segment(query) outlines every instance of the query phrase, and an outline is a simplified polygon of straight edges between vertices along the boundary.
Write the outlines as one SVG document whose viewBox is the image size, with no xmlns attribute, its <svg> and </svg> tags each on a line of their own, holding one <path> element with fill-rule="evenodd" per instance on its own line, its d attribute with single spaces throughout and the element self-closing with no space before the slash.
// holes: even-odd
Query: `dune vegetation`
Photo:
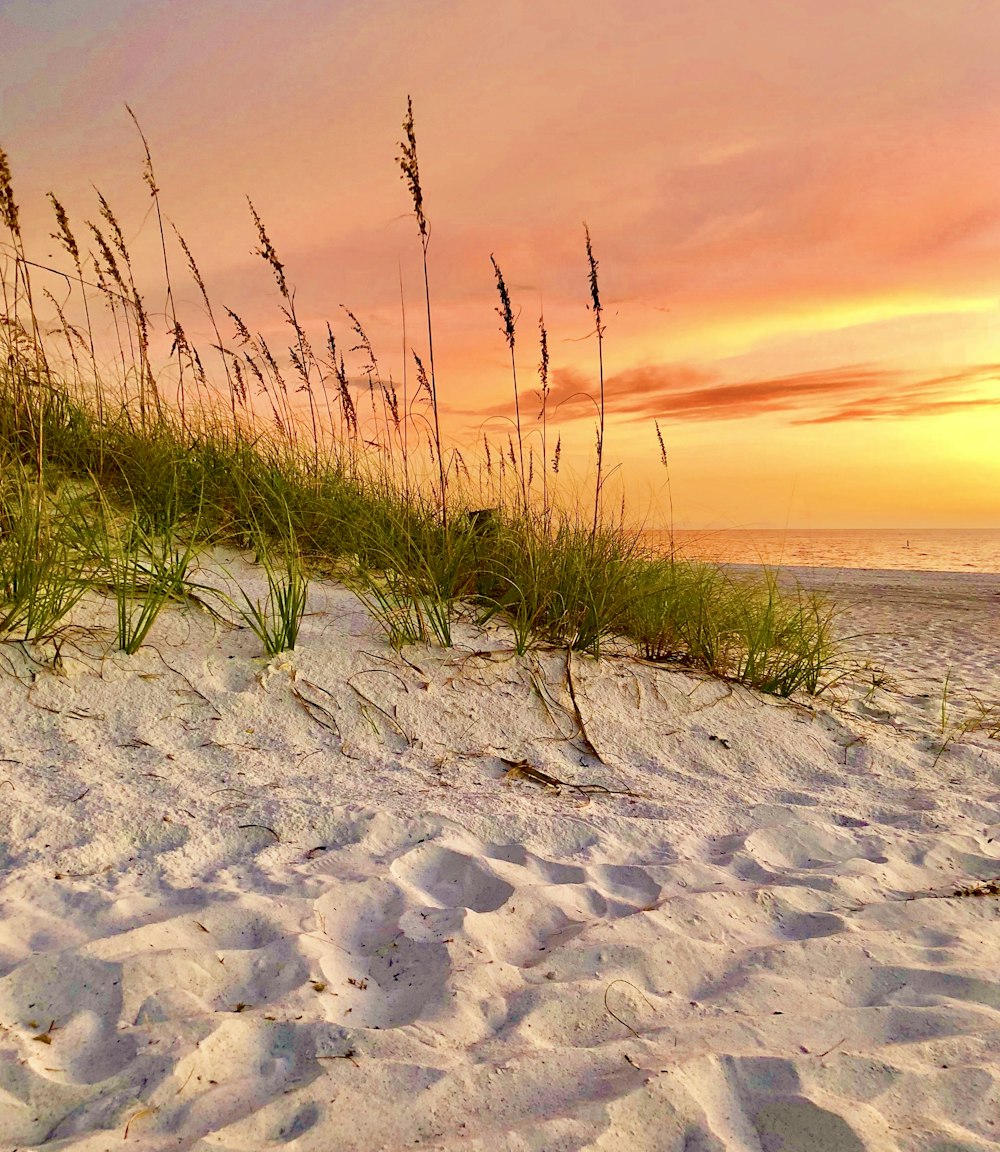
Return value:
<svg viewBox="0 0 1000 1152">
<path fill-rule="evenodd" d="M 724 569 L 650 549 L 619 507 L 606 507 L 604 326 L 597 264 L 588 230 L 581 253 L 581 288 L 588 290 L 598 370 L 594 482 L 568 500 L 557 486 L 562 441 L 548 402 L 548 337 L 543 320 L 537 328 L 537 409 L 526 413 L 517 374 L 518 325 L 500 264 L 493 259 L 503 337 L 509 346 L 512 376 L 511 435 L 469 448 L 446 443 L 441 418 L 449 387 L 435 373 L 429 230 L 411 105 L 404 122 L 399 161 L 411 198 L 424 271 L 421 348 L 412 351 L 412 388 L 384 376 L 361 322 L 348 310 L 349 337 L 339 339 L 329 322 L 319 341 L 302 326 L 286 270 L 252 202 L 249 221 L 263 265 L 277 287 L 288 342 L 278 351 L 231 307 L 216 308 L 188 243 L 167 219 L 145 136 L 143 172 L 162 251 L 163 321 L 146 307 L 121 224 L 107 199 L 98 192 L 95 219 L 75 228 L 56 195 L 49 195 L 63 267 L 37 264 L 25 247 L 8 156 L 0 151 L 0 260 L 3 290 L 0 328 L 0 641 L 58 642 L 83 626 L 80 599 L 95 592 L 114 601 L 115 646 L 131 654 L 145 642 L 165 604 L 207 607 L 253 628 L 268 655 L 294 647 L 311 577 L 335 578 L 355 590 L 393 645 L 452 642 L 456 620 L 506 628 L 516 654 L 534 646 L 558 646 L 599 656 L 611 648 L 654 661 L 676 661 L 780 695 L 823 689 L 833 657 L 830 607 L 817 597 L 780 591 L 774 576 L 737 580 Z M 252 550 L 265 570 L 269 595 L 260 601 L 213 592 L 201 582 L 201 558 L 220 545 Z M 189 339 L 174 287 L 178 276 L 191 277 L 209 343 Z"/>
</svg>

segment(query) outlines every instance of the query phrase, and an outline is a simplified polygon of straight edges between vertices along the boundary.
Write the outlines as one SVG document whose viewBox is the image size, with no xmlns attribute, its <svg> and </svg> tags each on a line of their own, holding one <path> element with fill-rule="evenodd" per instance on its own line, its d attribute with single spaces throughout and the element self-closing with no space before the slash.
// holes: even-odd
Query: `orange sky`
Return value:
<svg viewBox="0 0 1000 1152">
<path fill-rule="evenodd" d="M 214 298 L 280 332 L 273 282 L 250 252 L 255 240 L 243 196 L 249 193 L 264 219 L 318 340 L 326 317 L 348 342 L 341 303 L 359 314 L 386 369 L 401 376 L 399 267 L 406 287 L 408 340 L 421 350 L 419 244 L 395 158 L 408 92 L 413 94 L 425 202 L 433 230 L 430 254 L 440 398 L 457 437 L 468 442 L 491 413 L 498 432 L 512 409 L 508 353 L 498 325 L 491 252 L 503 268 L 520 321 L 517 350 L 522 389 L 535 388 L 537 315 L 544 304 L 561 429 L 580 470 L 594 441 L 592 407 L 577 396 L 597 387 L 582 221 L 588 222 L 599 263 L 606 324 L 607 459 L 621 462 L 632 508 L 663 520 L 664 478 L 652 421 L 658 419 L 667 442 L 675 515 L 686 526 L 1000 526 L 1000 34 L 1000 5 L 987 0 L 532 0 L 240 0 L 4 0 L 0 5 L 0 141 L 10 157 L 23 218 L 36 257 L 53 251 L 44 192 L 55 190 L 75 221 L 96 214 L 92 184 L 114 203 L 139 254 L 155 252 L 138 142 L 122 105 L 133 106 L 151 143 L 165 207 L 193 247 Z"/>
</svg>

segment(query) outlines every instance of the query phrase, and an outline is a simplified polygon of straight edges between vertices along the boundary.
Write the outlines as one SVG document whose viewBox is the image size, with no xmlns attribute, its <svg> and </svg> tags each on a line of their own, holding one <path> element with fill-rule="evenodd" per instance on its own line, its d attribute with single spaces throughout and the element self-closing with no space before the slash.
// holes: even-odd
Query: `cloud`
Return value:
<svg viewBox="0 0 1000 1152">
<path fill-rule="evenodd" d="M 992 396 L 962 396 L 968 390 L 1000 381 L 1000 364 L 973 365 L 923 379 L 910 372 L 860 364 L 793 374 L 736 381 L 721 381 L 706 370 L 684 365 L 643 366 L 607 377 L 605 384 L 605 408 L 607 415 L 628 420 L 680 420 L 699 421 L 745 419 L 772 413 L 786 413 L 793 424 L 818 424 L 855 420 L 892 419 L 939 414 L 975 406 L 1000 406 L 1000 391 Z M 597 411 L 598 383 L 574 368 L 554 371 L 548 412 L 560 420 L 593 419 Z M 521 392 L 522 413 L 535 413 L 539 407 L 538 392 Z M 498 404 L 477 414 L 485 417 L 510 415 L 510 404 Z"/>
<path fill-rule="evenodd" d="M 968 390 L 1000 381 L 1000 365 L 996 364 L 970 365 L 950 373 L 916 380 L 912 373 L 895 372 L 896 379 L 892 388 L 856 397 L 827 411 L 803 416 L 793 420 L 793 424 L 826 424 L 842 422 L 908 418 L 939 415 L 972 408 L 1000 406 L 1000 391 L 990 395 L 960 395 Z"/>
</svg>

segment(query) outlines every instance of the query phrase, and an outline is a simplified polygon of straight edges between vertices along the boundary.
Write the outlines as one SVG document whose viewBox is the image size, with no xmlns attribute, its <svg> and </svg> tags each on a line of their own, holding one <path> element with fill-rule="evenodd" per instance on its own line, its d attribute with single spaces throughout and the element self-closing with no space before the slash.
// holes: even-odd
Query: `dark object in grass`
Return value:
<svg viewBox="0 0 1000 1152">
<path fill-rule="evenodd" d="M 496 535 L 499 527 L 498 516 L 498 508 L 482 508 L 468 511 L 466 517 L 472 532 L 477 536 L 483 537 Z"/>
</svg>

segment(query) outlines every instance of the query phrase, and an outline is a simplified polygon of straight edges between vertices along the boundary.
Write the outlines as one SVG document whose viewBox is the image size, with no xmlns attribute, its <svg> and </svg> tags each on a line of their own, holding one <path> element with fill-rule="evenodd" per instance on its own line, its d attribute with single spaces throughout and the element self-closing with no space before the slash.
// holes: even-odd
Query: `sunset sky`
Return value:
<svg viewBox="0 0 1000 1152">
<path fill-rule="evenodd" d="M 451 432 L 462 443 L 505 432 L 513 397 L 490 257 L 502 266 L 519 320 L 516 357 L 522 391 L 537 389 L 537 321 L 543 307 L 551 345 L 553 398 L 568 457 L 583 474 L 593 446 L 597 365 L 582 222 L 587 221 L 598 261 L 606 324 L 607 460 L 620 463 L 631 507 L 662 523 L 667 500 L 653 419 L 667 440 L 674 511 L 680 525 L 726 527 L 1000 526 L 1000 3 L 984 0 L 326 0 L 0 0 L 0 143 L 9 155 L 28 243 L 37 260 L 55 252 L 45 192 L 55 191 L 76 223 L 96 215 L 94 184 L 110 198 L 149 274 L 143 283 L 153 312 L 163 308 L 140 144 L 123 104 L 133 107 L 152 146 L 165 209 L 194 249 L 214 300 L 245 313 L 277 340 L 282 332 L 273 281 L 257 257 L 245 196 L 252 197 L 284 262 L 302 317 L 320 342 L 325 319 L 351 344 L 343 303 L 364 322 L 385 370 L 402 377 L 400 272 L 406 301 L 407 342 L 423 353 L 421 253 L 411 204 L 396 161 L 408 94 L 412 94 L 427 216 L 439 392 Z"/>
</svg>

